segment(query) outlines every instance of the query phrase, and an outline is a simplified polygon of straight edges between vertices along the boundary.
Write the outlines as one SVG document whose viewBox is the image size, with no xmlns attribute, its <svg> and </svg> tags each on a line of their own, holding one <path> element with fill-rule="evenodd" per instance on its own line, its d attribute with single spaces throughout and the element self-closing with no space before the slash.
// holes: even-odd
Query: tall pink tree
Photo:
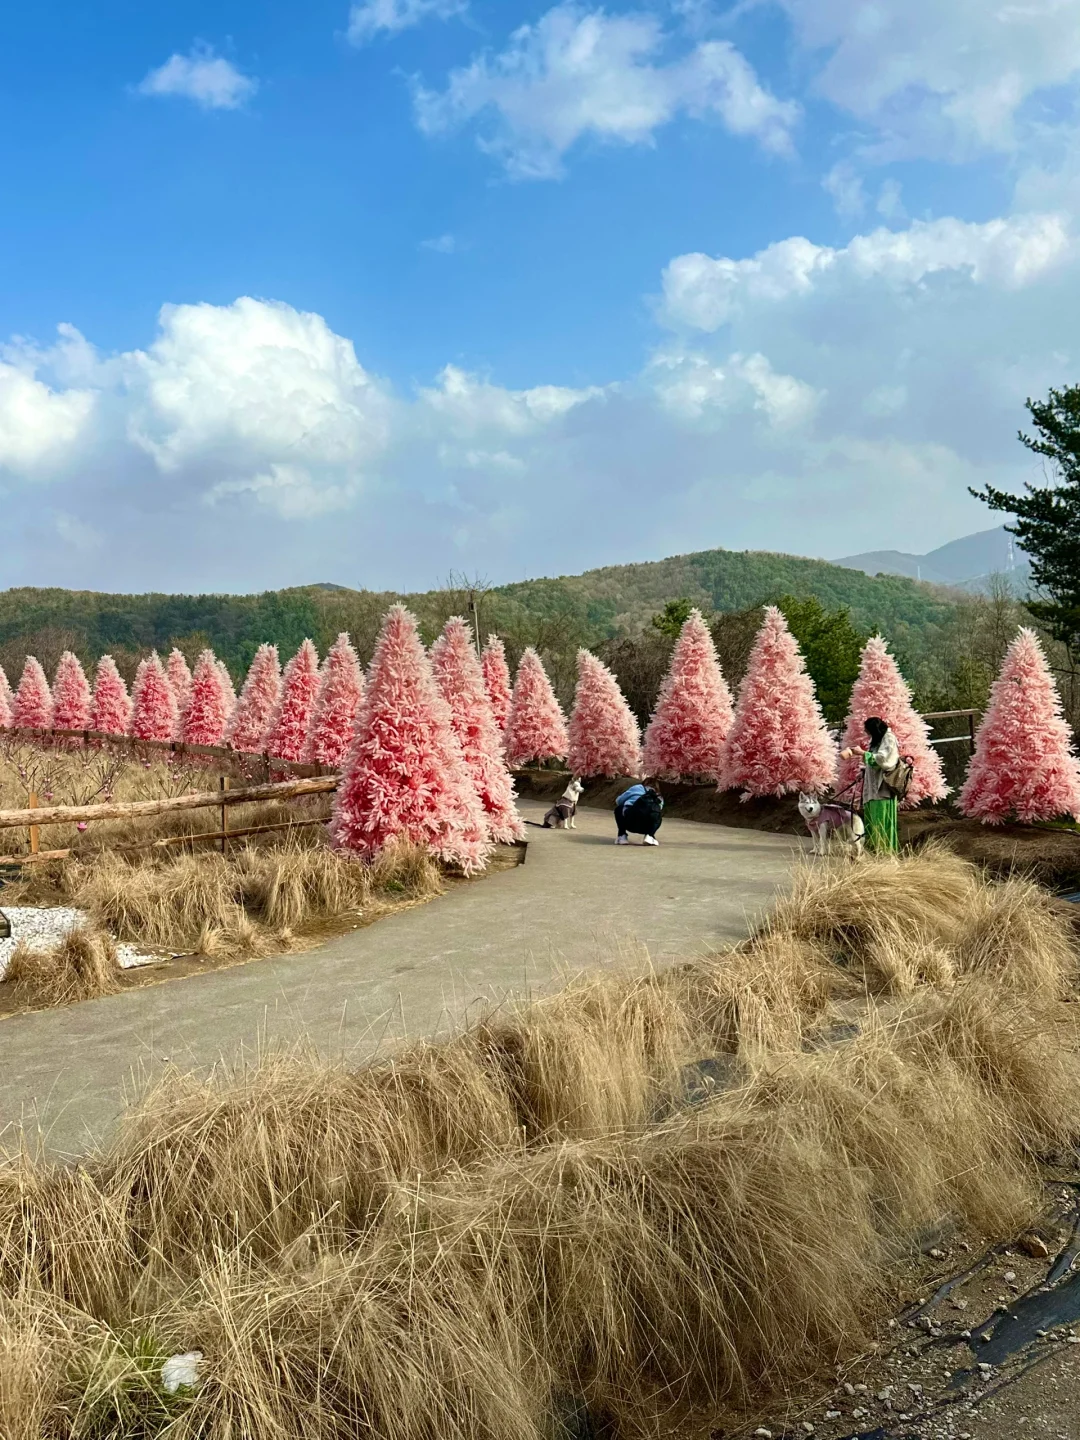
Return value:
<svg viewBox="0 0 1080 1440">
<path fill-rule="evenodd" d="M 511 710 L 505 733 L 505 752 L 508 765 L 514 770 L 530 763 L 541 763 L 566 756 L 569 746 L 565 716 L 553 690 L 539 655 L 532 646 L 523 651 L 513 691 Z"/>
<path fill-rule="evenodd" d="M 828 732 L 803 656 L 780 610 L 770 605 L 754 645 L 725 745 L 720 782 L 720 789 L 741 789 L 743 799 L 801 791 L 818 793 L 833 785 L 837 751 Z"/>
<path fill-rule="evenodd" d="M 876 716 L 885 721 L 895 734 L 901 754 L 911 758 L 913 766 L 910 785 L 902 806 L 910 808 L 927 799 L 938 801 L 948 794 L 939 753 L 929 742 L 929 728 L 915 708 L 910 690 L 883 638 L 873 635 L 862 651 L 859 673 L 852 690 L 849 713 L 845 725 L 841 746 L 863 752 L 869 743 L 865 730 L 865 719 Z M 858 780 L 861 762 L 855 757 L 849 760 L 840 759 L 837 786 L 842 790 Z"/>
<path fill-rule="evenodd" d="M 91 706 L 91 689 L 82 666 L 77 657 L 70 651 L 65 651 L 61 656 L 54 679 L 52 694 L 53 708 L 53 725 L 56 729 L 83 730 L 90 728 Z"/>
<path fill-rule="evenodd" d="M 0 666 L 0 699 L 6 702 L 7 711 L 10 714 L 13 708 L 14 700 L 14 695 L 7 676 L 2 666 Z"/>
<path fill-rule="evenodd" d="M 157 653 L 153 653 L 139 663 L 132 689 L 132 709 L 130 733 L 133 738 L 144 740 L 170 741 L 176 738 L 178 723 L 178 709 L 175 695 Z"/>
<path fill-rule="evenodd" d="M 177 701 L 178 713 L 182 720 L 185 711 L 190 699 L 193 681 L 192 673 L 185 657 L 179 649 L 174 647 L 169 654 L 165 667 L 167 676 Z"/>
<path fill-rule="evenodd" d="M 237 696 L 231 673 L 226 663 L 222 659 L 217 659 L 216 663 L 221 681 L 222 691 L 225 703 L 226 719 L 226 725 L 230 721 L 237 704 Z"/>
<path fill-rule="evenodd" d="M 643 766 L 645 773 L 673 780 L 698 778 L 719 781 L 724 744 L 733 719 L 732 699 L 717 656 L 711 633 L 699 610 L 693 609 L 684 623 L 643 740 Z"/>
<path fill-rule="evenodd" d="M 35 657 L 29 655 L 26 660 L 12 708 L 13 722 L 17 728 L 51 728 L 53 712 L 52 696 L 44 670 Z"/>
<path fill-rule="evenodd" d="M 961 812 L 991 825 L 1013 818 L 1024 823 L 1070 815 L 1080 819 L 1080 768 L 1072 748 L 1070 731 L 1062 713 L 1061 701 L 1038 640 L 1032 630 L 1022 627 L 1007 653 L 998 676 L 991 689 L 988 708 L 976 735 L 975 749 L 959 801 Z"/>
<path fill-rule="evenodd" d="M 186 744 L 210 746 L 219 746 L 222 742 L 229 713 L 229 704 L 218 660 L 211 649 L 204 649 L 197 661 L 187 704 L 183 711 L 179 729 L 180 737 Z"/>
<path fill-rule="evenodd" d="M 305 761 L 333 768 L 341 766 L 353 740 L 364 689 L 363 676 L 358 657 L 347 632 L 341 632 L 330 649 L 323 664 L 316 703 L 304 756 Z"/>
<path fill-rule="evenodd" d="M 641 767 L 640 732 L 636 721 L 612 671 L 587 649 L 580 648 L 577 655 L 578 675 L 574 704 L 568 730 L 568 763 L 573 774 L 581 777 L 598 776 L 637 776 Z"/>
<path fill-rule="evenodd" d="M 488 639 L 481 658 L 482 671 L 486 691 L 500 735 L 505 732 L 509 719 L 512 703 L 511 677 L 506 655 L 504 642 L 493 633 Z"/>
<path fill-rule="evenodd" d="M 440 693 L 413 616 L 399 604 L 387 613 L 371 664 L 357 733 L 337 794 L 330 832 L 337 847 L 370 858 L 398 838 L 418 844 L 440 859 L 473 873 L 482 868 L 491 853 L 491 843 L 480 802 L 454 733 L 449 710 Z"/>
<path fill-rule="evenodd" d="M 281 686 L 281 669 L 276 645 L 264 643 L 258 649 L 249 668 L 242 690 L 226 730 L 226 741 L 236 750 L 247 753 L 259 753 L 262 748 L 262 739 L 269 726 L 278 702 Z"/>
<path fill-rule="evenodd" d="M 299 762 L 304 754 L 320 684 L 319 661 L 315 646 L 310 639 L 305 639 L 285 668 L 278 703 L 262 742 L 262 748 L 273 757 Z"/>
<path fill-rule="evenodd" d="M 106 734 L 120 736 L 128 735 L 130 729 L 132 708 L 126 685 L 111 655 L 103 655 L 99 661 L 96 669 L 91 708 L 91 729 Z"/>
<path fill-rule="evenodd" d="M 524 825 L 516 809 L 513 782 L 502 757 L 502 740 L 486 690 L 480 661 L 477 657 L 470 629 L 461 617 L 449 619 L 431 653 L 433 670 L 441 693 L 449 708 L 452 726 L 482 806 L 491 839 L 497 843 L 508 844 L 525 836 Z"/>
</svg>

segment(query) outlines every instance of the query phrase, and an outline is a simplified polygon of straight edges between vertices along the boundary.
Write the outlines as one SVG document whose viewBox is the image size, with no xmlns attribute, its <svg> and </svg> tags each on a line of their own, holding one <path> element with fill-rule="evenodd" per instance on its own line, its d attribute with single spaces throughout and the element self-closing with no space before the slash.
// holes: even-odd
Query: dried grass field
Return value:
<svg viewBox="0 0 1080 1440">
<path fill-rule="evenodd" d="M 1079 1068 L 1073 930 L 1044 891 L 1018 879 L 992 885 L 956 856 L 930 851 L 902 859 L 805 869 L 768 924 L 736 949 L 666 970 L 603 974 L 529 1006 L 493 1013 L 444 1045 L 416 1045 L 358 1070 L 282 1058 L 238 1075 L 168 1081 L 130 1113 L 111 1144 L 73 1169 L 15 1156 L 0 1174 L 0 1433 L 14 1440 L 45 1436 L 279 1440 L 367 1435 L 397 1440 L 541 1440 L 573 1397 L 613 1436 L 707 1427 L 716 1414 L 783 1399 L 866 1344 L 881 1303 L 919 1282 L 919 1238 L 948 1220 L 973 1242 L 1010 1235 L 1040 1210 L 1044 1154 L 1074 1142 Z M 168 1392 L 161 1377 L 166 1356 L 199 1350 L 198 1384 Z"/>
</svg>

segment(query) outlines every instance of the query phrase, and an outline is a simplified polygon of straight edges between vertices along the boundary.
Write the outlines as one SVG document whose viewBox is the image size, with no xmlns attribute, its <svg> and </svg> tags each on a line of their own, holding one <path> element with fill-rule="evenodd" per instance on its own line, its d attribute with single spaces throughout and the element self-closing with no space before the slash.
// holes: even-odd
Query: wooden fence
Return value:
<svg viewBox="0 0 1080 1440">
<path fill-rule="evenodd" d="M 0 864 L 19 864 L 64 859 L 72 853 L 70 849 L 41 850 L 38 837 L 41 826 L 68 824 L 85 824 L 109 820 L 134 820 L 207 808 L 221 808 L 221 832 L 216 831 L 161 838 L 115 848 L 125 850 L 159 848 L 174 844 L 219 841 L 224 852 L 229 841 L 257 833 L 325 823 L 323 819 L 306 819 L 228 830 L 228 809 L 235 805 L 291 800 L 335 792 L 340 781 L 337 775 L 295 778 L 291 780 L 232 789 L 225 780 L 218 790 L 144 801 L 124 802 L 104 802 L 79 806 L 41 806 L 33 803 L 25 809 L 0 811 L 0 830 L 27 828 L 30 833 L 30 855 L 0 855 Z"/>
</svg>

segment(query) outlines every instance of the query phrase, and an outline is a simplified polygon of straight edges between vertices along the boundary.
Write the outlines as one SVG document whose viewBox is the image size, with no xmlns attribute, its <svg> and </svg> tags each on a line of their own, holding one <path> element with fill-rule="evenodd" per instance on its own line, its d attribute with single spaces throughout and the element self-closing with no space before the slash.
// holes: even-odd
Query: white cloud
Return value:
<svg viewBox="0 0 1080 1440">
<path fill-rule="evenodd" d="M 1069 0 L 878 0 L 778 0 L 793 21 L 800 44 L 822 56 L 816 84 L 820 93 L 852 114 L 877 126 L 893 154 L 930 154 L 960 159 L 980 150 L 1010 150 L 1017 142 L 1017 121 L 1027 100 L 1041 92 L 1075 81 L 1080 73 L 1080 6 Z"/>
<path fill-rule="evenodd" d="M 420 242 L 420 248 L 439 254 L 454 254 L 459 247 L 453 234 L 446 233 L 436 237 L 430 238 Z"/>
<path fill-rule="evenodd" d="M 941 272 L 962 272 L 975 282 L 1008 289 L 1022 288 L 1065 259 L 1071 249 L 1067 221 L 1060 215 L 1020 215 L 978 224 L 947 218 L 930 222 L 916 221 L 905 231 L 878 230 L 854 237 L 844 249 L 819 246 L 800 236 L 777 242 L 747 259 L 714 258 L 698 253 L 675 258 L 666 269 L 663 283 L 666 314 L 673 322 L 711 332 L 751 305 L 781 302 L 813 293 L 827 280 L 839 286 L 875 279 L 893 286 L 913 286 Z"/>
<path fill-rule="evenodd" d="M 862 215 L 866 207 L 866 197 L 862 180 L 855 168 L 849 161 L 840 161 L 833 165 L 822 180 L 822 186 L 832 199 L 837 213 L 843 220 L 853 220 Z"/>
<path fill-rule="evenodd" d="M 1017 215 L 978 225 L 949 220 L 867 232 L 834 249 L 795 236 L 748 257 L 677 256 L 666 270 L 669 332 L 644 370 L 598 385 L 542 384 L 516 389 L 452 365 L 415 393 L 395 394 L 320 317 L 267 301 L 167 307 L 147 348 L 104 358 L 68 327 L 52 350 L 0 349 L 0 449 L 10 583 L 238 589 L 324 579 L 382 587 L 426 586 L 445 573 L 447 544 L 457 546 L 456 563 L 499 580 L 717 545 L 835 554 L 880 547 L 882 516 L 900 516 L 907 549 L 918 550 L 994 522 L 965 489 L 989 482 L 1011 488 L 1039 474 L 1015 438 L 1025 399 L 1080 374 L 1080 346 L 1073 319 L 1080 294 L 1080 258 L 1065 221 L 1054 215 Z M 97 549 L 79 526 L 98 530 L 108 515 L 108 543 Z M 42 525 L 42 484 L 48 481 L 50 509 Z"/>
<path fill-rule="evenodd" d="M 422 23 L 429 18 L 445 20 L 466 13 L 469 0 L 364 0 L 351 7 L 347 36 L 354 44 L 363 45 L 381 33 L 393 35 Z"/>
<path fill-rule="evenodd" d="M 35 360 L 29 357 L 14 363 L 0 362 L 0 469 L 27 475 L 45 475 L 69 458 L 89 426 L 96 398 L 91 391 L 77 388 L 56 390 L 37 377 Z"/>
<path fill-rule="evenodd" d="M 228 60 L 215 54 L 211 47 L 199 44 L 186 56 L 175 53 L 161 66 L 149 72 L 137 88 L 140 94 L 148 96 L 178 96 L 190 99 L 204 109 L 238 109 L 257 91 L 257 81 L 243 74 Z"/>
<path fill-rule="evenodd" d="M 765 149 L 782 154 L 791 150 L 790 132 L 799 117 L 798 105 L 778 99 L 762 87 L 745 58 L 726 41 L 702 42 L 678 59 L 662 60 L 668 39 L 656 18 L 647 14 L 611 14 L 563 2 L 544 14 L 535 24 L 519 27 L 502 53 L 476 57 L 469 66 L 453 71 L 442 93 L 415 86 L 414 99 L 418 124 L 428 135 L 445 132 L 477 120 L 487 124 L 480 137 L 481 147 L 501 157 L 509 173 L 520 180 L 558 177 L 566 154 L 583 139 L 625 144 L 650 144 L 656 130 L 682 114 L 697 118 L 715 117 L 733 134 L 755 137 Z"/>
</svg>

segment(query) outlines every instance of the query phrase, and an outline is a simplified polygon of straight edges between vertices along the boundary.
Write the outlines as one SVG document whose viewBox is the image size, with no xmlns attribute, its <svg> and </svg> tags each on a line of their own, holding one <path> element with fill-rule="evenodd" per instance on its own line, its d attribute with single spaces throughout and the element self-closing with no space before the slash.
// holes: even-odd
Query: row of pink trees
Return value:
<svg viewBox="0 0 1080 1440">
<path fill-rule="evenodd" d="M 257 653 L 238 701 L 226 666 L 208 648 L 199 655 L 193 675 L 181 651 L 174 649 L 164 664 L 156 652 L 140 661 L 130 695 L 111 655 L 99 660 L 92 688 L 77 657 L 69 651 L 61 657 L 52 688 L 37 658 L 29 657 L 14 695 L 0 667 L 0 727 L 94 731 L 155 741 L 179 740 L 190 745 L 215 746 L 230 745 L 236 750 L 338 766 L 351 742 L 363 690 L 360 663 L 346 633 L 340 634 L 321 668 L 314 645 L 307 639 L 282 673 L 276 647 L 264 644 Z"/>
</svg>

